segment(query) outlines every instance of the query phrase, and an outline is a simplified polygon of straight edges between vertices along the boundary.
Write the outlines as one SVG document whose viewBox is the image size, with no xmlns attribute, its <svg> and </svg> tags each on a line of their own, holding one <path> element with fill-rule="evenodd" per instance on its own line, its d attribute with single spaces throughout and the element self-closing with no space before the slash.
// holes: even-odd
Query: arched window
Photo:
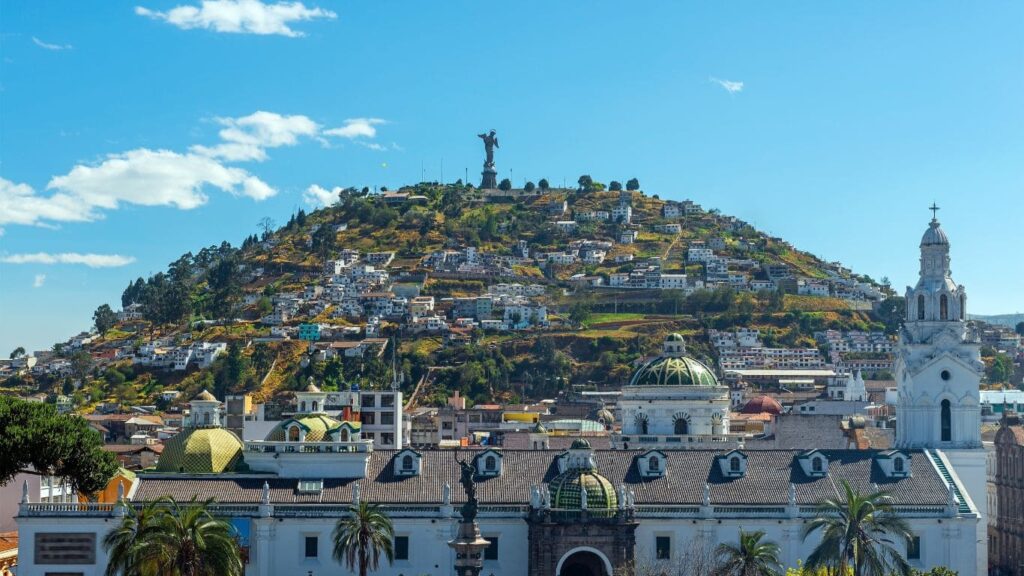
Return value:
<svg viewBox="0 0 1024 576">
<path fill-rule="evenodd" d="M 952 434 L 951 417 L 951 405 L 949 400 L 945 399 L 941 403 L 940 427 L 941 431 L 941 441 L 946 442 L 951 441 Z"/>
<path fill-rule="evenodd" d="M 349 441 L 349 433 L 348 429 L 344 428 L 342 428 L 340 432 L 340 441 L 345 442 Z"/>
<path fill-rule="evenodd" d="M 300 412 L 306 412 L 306 402 L 304 401 L 303 400 L 300 404 Z"/>
<path fill-rule="evenodd" d="M 403 470 L 411 470 L 413 467 L 413 460 L 412 456 L 407 454 L 403 457 L 402 462 L 402 466 Z"/>
<path fill-rule="evenodd" d="M 496 458 L 493 456 L 488 456 L 485 460 L 485 470 L 490 472 L 496 470 Z"/>
<path fill-rule="evenodd" d="M 947 295 L 943 294 L 940 297 L 940 320 L 948 320 L 948 299 Z"/>
<path fill-rule="evenodd" d="M 959 297 L 960 310 L 959 311 L 959 319 L 964 321 L 965 317 L 965 297 L 962 293 Z"/>
<path fill-rule="evenodd" d="M 686 419 L 682 418 L 676 418 L 674 425 L 674 433 L 677 435 L 684 435 L 688 434 L 688 423 Z"/>
<path fill-rule="evenodd" d="M 925 300 L 924 295 L 918 295 L 917 302 L 917 316 L 918 320 L 925 320 Z"/>
<path fill-rule="evenodd" d="M 300 437 L 300 430 L 298 426 L 293 426 L 288 429 L 288 440 L 294 442 L 299 441 Z"/>
<path fill-rule="evenodd" d="M 318 403 L 317 401 L 313 401 L 312 404 L 312 412 L 314 412 L 314 413 L 318 411 Z"/>
<path fill-rule="evenodd" d="M 894 471 L 901 473 L 904 471 L 904 462 L 903 458 L 895 458 L 893 465 Z"/>
<path fill-rule="evenodd" d="M 734 472 L 738 472 L 740 469 L 740 459 L 737 457 L 732 457 L 730 460 L 730 471 Z"/>
<path fill-rule="evenodd" d="M 203 425 L 209 426 L 211 423 L 211 413 L 207 412 L 203 414 Z"/>
<path fill-rule="evenodd" d="M 823 463 L 821 458 L 817 458 L 817 457 L 812 460 L 812 471 L 818 473 L 822 472 L 823 467 Z"/>
<path fill-rule="evenodd" d="M 659 471 L 659 460 L 656 455 L 649 458 L 648 467 L 650 471 Z"/>
</svg>

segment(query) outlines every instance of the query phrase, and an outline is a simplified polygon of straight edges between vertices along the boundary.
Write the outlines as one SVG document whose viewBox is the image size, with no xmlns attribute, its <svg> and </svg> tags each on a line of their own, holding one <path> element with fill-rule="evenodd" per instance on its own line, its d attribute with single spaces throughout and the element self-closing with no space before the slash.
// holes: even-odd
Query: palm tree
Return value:
<svg viewBox="0 0 1024 576">
<path fill-rule="evenodd" d="M 160 534 L 156 540 L 156 545 L 160 548 L 164 568 L 162 572 L 168 576 L 241 576 L 244 572 L 239 547 L 230 524 L 213 516 L 209 509 L 213 499 L 197 504 L 194 500 L 183 507 L 171 499 L 159 521 Z"/>
<path fill-rule="evenodd" d="M 365 502 L 350 505 L 350 514 L 337 522 L 333 534 L 334 549 L 333 556 L 336 561 L 342 562 L 351 570 L 358 568 L 359 576 L 366 576 L 368 569 L 377 570 L 382 552 L 390 564 L 393 560 L 393 549 L 394 531 L 390 518 L 380 510 L 379 506 Z"/>
<path fill-rule="evenodd" d="M 133 574 L 155 574 L 157 569 L 155 550 L 153 543 L 154 536 L 158 532 L 157 523 L 161 508 L 167 501 L 159 500 L 145 505 L 141 510 L 137 510 L 124 500 L 120 504 L 126 512 L 120 525 L 106 535 L 103 541 L 103 546 L 108 555 L 108 564 L 104 576 L 113 576 Z"/>
<path fill-rule="evenodd" d="M 104 546 L 110 557 L 105 576 L 242 576 L 244 569 L 238 545 L 227 522 L 214 518 L 209 510 L 212 500 L 199 503 L 193 501 L 181 507 L 173 498 L 167 497 L 150 503 L 137 513 L 131 505 L 126 505 L 126 515 L 120 526 L 105 537 Z"/>
<path fill-rule="evenodd" d="M 722 543 L 717 546 L 716 551 L 720 564 L 715 573 L 719 576 L 779 576 L 781 569 L 781 564 L 779 560 L 779 547 L 775 542 L 761 540 L 766 536 L 764 531 L 745 532 L 740 528 L 738 545 Z"/>
<path fill-rule="evenodd" d="M 863 496 L 843 479 L 842 484 L 845 494 L 845 501 L 827 499 L 820 504 L 819 515 L 804 527 L 803 538 L 820 531 L 821 541 L 807 559 L 806 568 L 813 570 L 823 568 L 830 570 L 852 570 L 853 576 L 884 576 L 893 572 L 906 576 L 911 573 L 910 566 L 894 545 L 897 540 L 910 541 L 912 534 L 906 521 L 895 515 L 889 495 L 884 490 Z"/>
</svg>

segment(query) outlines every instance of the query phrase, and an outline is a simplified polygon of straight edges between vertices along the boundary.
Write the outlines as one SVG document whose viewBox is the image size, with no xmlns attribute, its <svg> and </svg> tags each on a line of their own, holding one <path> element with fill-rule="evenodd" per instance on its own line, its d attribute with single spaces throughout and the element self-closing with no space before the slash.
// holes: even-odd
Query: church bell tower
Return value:
<svg viewBox="0 0 1024 576">
<path fill-rule="evenodd" d="M 984 367 L 980 357 L 980 346 L 969 333 L 966 321 L 966 292 L 964 286 L 955 284 L 950 272 L 949 240 L 934 216 L 921 241 L 920 273 L 916 287 L 906 289 L 907 317 L 901 332 L 895 368 L 899 397 L 897 408 L 897 445 L 906 448 L 980 448 L 980 381 Z"/>
</svg>

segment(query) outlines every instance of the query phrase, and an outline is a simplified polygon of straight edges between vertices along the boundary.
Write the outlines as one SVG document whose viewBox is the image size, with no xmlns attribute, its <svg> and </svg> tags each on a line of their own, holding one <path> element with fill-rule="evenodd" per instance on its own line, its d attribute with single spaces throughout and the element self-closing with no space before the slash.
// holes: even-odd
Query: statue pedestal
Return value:
<svg viewBox="0 0 1024 576">
<path fill-rule="evenodd" d="M 484 189 L 495 189 L 498 187 L 497 182 L 497 171 L 492 167 L 485 166 L 482 175 L 482 179 L 479 188 Z"/>
<path fill-rule="evenodd" d="M 457 576 L 478 576 L 482 570 L 484 550 L 489 546 L 490 542 L 481 537 L 479 527 L 476 522 L 460 522 L 457 537 L 447 544 L 456 552 L 455 569 Z"/>
</svg>

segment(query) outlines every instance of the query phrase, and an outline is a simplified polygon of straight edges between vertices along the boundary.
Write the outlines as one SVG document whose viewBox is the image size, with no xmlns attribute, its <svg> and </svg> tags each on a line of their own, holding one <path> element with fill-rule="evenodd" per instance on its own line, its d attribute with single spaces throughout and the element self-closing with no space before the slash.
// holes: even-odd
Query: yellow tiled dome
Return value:
<svg viewBox="0 0 1024 576">
<path fill-rule="evenodd" d="M 212 473 L 220 473 L 232 470 L 242 457 L 243 445 L 235 434 L 222 428 L 189 428 L 165 442 L 163 451 L 157 463 L 157 472 Z"/>
</svg>

